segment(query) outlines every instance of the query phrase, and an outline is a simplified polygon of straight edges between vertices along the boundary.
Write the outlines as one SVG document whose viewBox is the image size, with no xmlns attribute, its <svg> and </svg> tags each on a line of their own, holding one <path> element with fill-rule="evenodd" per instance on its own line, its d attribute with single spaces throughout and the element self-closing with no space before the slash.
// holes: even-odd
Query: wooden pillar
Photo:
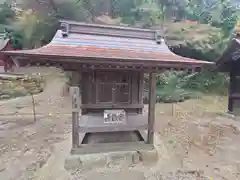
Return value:
<svg viewBox="0 0 240 180">
<path fill-rule="evenodd" d="M 229 86 L 228 93 L 228 112 L 232 113 L 233 111 L 233 100 L 232 95 L 234 87 L 234 83 L 235 83 L 234 79 L 234 75 L 232 71 L 234 70 L 231 70 L 229 74 L 230 76 Z"/>
<path fill-rule="evenodd" d="M 139 76 L 139 80 L 138 78 L 139 83 L 138 90 L 139 91 L 138 98 L 138 102 L 139 104 L 143 104 L 144 89 L 144 73 L 141 73 L 140 71 Z M 141 109 L 138 109 L 138 113 L 142 114 L 143 112 L 143 108 L 139 108 Z"/>
<path fill-rule="evenodd" d="M 156 73 L 150 73 L 149 78 L 149 99 L 148 116 L 148 130 L 147 143 L 149 144 L 153 144 L 154 142 L 154 130 L 155 116 L 155 112 L 156 96 Z"/>
<path fill-rule="evenodd" d="M 80 76 L 79 76 L 80 74 L 76 72 L 73 72 L 72 75 L 72 83 L 70 88 L 70 92 L 72 99 L 72 148 L 76 148 L 79 147 L 79 131 L 78 133 L 79 125 L 79 121 L 80 103 L 80 92 L 79 88 Z"/>
<path fill-rule="evenodd" d="M 144 73 L 139 73 L 139 104 L 143 104 L 143 99 L 144 85 Z"/>
</svg>

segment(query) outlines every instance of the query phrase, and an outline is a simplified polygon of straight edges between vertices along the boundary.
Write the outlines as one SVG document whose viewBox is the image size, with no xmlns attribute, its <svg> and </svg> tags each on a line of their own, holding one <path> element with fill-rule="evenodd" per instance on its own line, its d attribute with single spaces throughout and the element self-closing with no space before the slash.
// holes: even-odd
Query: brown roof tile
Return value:
<svg viewBox="0 0 240 180">
<path fill-rule="evenodd" d="M 211 63 L 206 61 L 201 61 L 183 57 L 179 56 L 169 53 L 161 52 L 163 53 L 157 52 L 147 52 L 136 50 L 131 50 L 112 48 L 113 49 L 107 48 L 101 48 L 94 46 L 78 46 L 56 45 L 49 45 L 38 49 L 31 50 L 13 51 L 12 50 L 12 54 L 22 54 L 37 55 L 42 56 L 40 55 L 53 56 L 74 57 L 93 57 L 98 58 L 119 59 L 128 59 L 136 61 L 141 60 L 145 60 L 171 62 L 177 62 L 198 63 L 202 63 L 206 64 Z"/>
<path fill-rule="evenodd" d="M 62 37 L 61 30 L 58 30 L 55 36 L 51 42 L 47 45 L 38 49 L 15 51 L 11 51 L 5 52 L 12 56 L 29 56 L 33 55 L 40 56 L 56 56 L 69 57 L 77 59 L 81 62 L 81 58 L 86 57 L 94 58 L 99 59 L 111 59 L 112 61 L 125 60 L 131 60 L 131 62 L 139 62 L 144 61 L 153 62 L 161 64 L 161 62 L 177 63 L 196 64 L 212 64 L 211 62 L 203 61 L 196 60 L 176 55 L 172 52 L 165 43 L 157 44 L 155 40 L 149 39 L 131 38 L 127 37 L 113 36 L 108 36 L 92 34 L 75 33 L 71 33 L 66 37 Z"/>
</svg>

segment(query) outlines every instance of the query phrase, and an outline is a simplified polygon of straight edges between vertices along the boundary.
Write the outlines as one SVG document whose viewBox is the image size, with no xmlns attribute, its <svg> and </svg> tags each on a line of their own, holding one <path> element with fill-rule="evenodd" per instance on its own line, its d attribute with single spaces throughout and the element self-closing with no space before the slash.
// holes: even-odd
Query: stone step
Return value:
<svg viewBox="0 0 240 180">
<path fill-rule="evenodd" d="M 80 170 L 89 171 L 99 168 L 109 168 L 122 167 L 120 168 L 130 167 L 140 163 L 147 166 L 151 166 L 156 164 L 158 160 L 158 154 L 155 148 L 154 150 L 128 151 L 121 151 L 117 152 L 101 153 L 94 154 L 78 155 L 70 155 L 65 161 L 65 166 L 64 166 L 66 170 L 72 172 Z"/>
<path fill-rule="evenodd" d="M 86 177 L 82 177 L 83 180 L 115 180 L 143 180 L 145 179 L 144 174 L 143 172 L 133 171 L 123 171 L 121 172 L 103 172 L 105 173 L 95 172 L 88 173 L 84 176 Z"/>
</svg>

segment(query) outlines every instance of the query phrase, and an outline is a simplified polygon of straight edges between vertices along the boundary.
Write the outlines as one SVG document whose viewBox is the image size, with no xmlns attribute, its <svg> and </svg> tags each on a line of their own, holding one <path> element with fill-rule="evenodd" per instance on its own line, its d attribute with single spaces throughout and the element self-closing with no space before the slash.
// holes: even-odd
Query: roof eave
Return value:
<svg viewBox="0 0 240 180">
<path fill-rule="evenodd" d="M 215 63 L 213 62 L 204 61 L 196 60 L 196 62 L 187 61 L 170 61 L 162 60 L 159 58 L 158 62 L 157 59 L 150 59 L 146 60 L 145 58 L 123 58 L 125 59 L 118 57 L 113 58 L 103 57 L 93 57 L 87 56 L 83 57 L 75 56 L 64 56 L 64 58 L 68 58 L 70 60 L 89 59 L 94 60 L 99 59 L 95 62 L 102 62 L 98 60 L 104 60 L 113 63 L 111 60 L 114 59 L 119 60 L 119 62 L 124 63 L 141 64 L 145 64 L 145 63 L 149 64 L 151 63 L 155 65 L 159 65 L 160 66 L 166 64 L 172 64 L 172 66 L 177 65 L 187 65 L 197 67 L 211 67 L 215 66 Z M 57 55 L 36 54 L 22 53 L 15 51 L 5 51 L 4 53 L 9 56 L 12 57 L 18 57 L 29 58 L 33 57 L 40 58 L 49 58 L 57 60 L 55 61 L 60 61 L 61 58 L 63 58 L 63 56 Z M 81 63 L 81 61 L 78 62 Z"/>
</svg>

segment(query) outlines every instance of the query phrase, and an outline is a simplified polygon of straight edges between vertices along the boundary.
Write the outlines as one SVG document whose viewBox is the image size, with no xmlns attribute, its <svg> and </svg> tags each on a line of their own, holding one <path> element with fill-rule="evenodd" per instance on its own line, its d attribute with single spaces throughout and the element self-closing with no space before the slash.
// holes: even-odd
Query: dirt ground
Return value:
<svg viewBox="0 0 240 180">
<path fill-rule="evenodd" d="M 158 133 L 159 137 L 167 150 L 169 156 L 169 160 L 164 167 L 167 172 L 173 172 L 177 169 L 187 174 L 193 173 L 197 176 L 209 177 L 209 179 L 220 179 L 225 180 L 236 179 L 240 179 L 240 158 L 238 154 L 240 148 L 240 144 L 238 141 L 240 133 L 240 123 L 235 119 L 234 121 L 232 118 L 220 115 L 220 112 L 224 112 L 226 109 L 226 98 L 215 97 L 204 97 L 198 100 L 190 100 L 179 105 L 165 104 L 158 104 L 157 107 L 156 132 Z M 161 118 L 161 116 L 168 116 L 169 119 Z"/>
<path fill-rule="evenodd" d="M 140 165 L 133 167 L 129 167 L 129 171 L 143 171 L 146 179 L 160 179 L 160 176 L 172 176 L 164 179 L 183 179 L 183 176 L 189 179 L 203 179 L 204 176 L 210 179 L 227 180 L 240 179 L 240 158 L 239 154 L 240 146 L 240 124 L 238 120 L 219 114 L 226 110 L 227 99 L 224 97 L 206 96 L 195 100 L 191 100 L 178 104 L 156 104 L 156 122 L 155 127 L 156 137 L 155 142 L 156 147 L 159 151 L 159 163 L 151 170 L 147 167 Z M 65 180 L 69 179 L 65 176 L 62 165 L 64 158 L 69 152 L 69 140 L 71 129 L 70 101 L 68 97 L 63 97 L 62 92 L 65 82 L 63 75 L 56 69 L 31 69 L 28 73 L 39 71 L 47 78 L 46 87 L 44 92 L 34 97 L 36 106 L 37 117 L 37 121 L 34 122 L 31 97 L 23 97 L 6 101 L 0 101 L 0 179 L 9 180 L 24 180 L 30 179 L 53 180 L 54 179 Z M 109 171 L 109 169 L 102 169 L 102 171 Z"/>
<path fill-rule="evenodd" d="M 61 96 L 62 94 L 62 89 L 65 83 L 65 81 L 61 73 L 57 70 L 52 68 L 49 75 L 49 70 L 43 69 L 32 69 L 29 73 L 38 71 L 42 73 L 47 79 L 45 92 L 34 96 L 36 107 L 36 122 L 34 121 L 32 100 L 31 97 L 22 97 L 6 101 L 0 101 L 0 179 L 8 180 L 23 179 L 34 179 L 35 172 L 43 166 L 51 155 L 53 151 L 53 144 L 62 141 L 67 138 L 71 128 L 70 112 L 69 107 L 68 100 Z"/>
</svg>

